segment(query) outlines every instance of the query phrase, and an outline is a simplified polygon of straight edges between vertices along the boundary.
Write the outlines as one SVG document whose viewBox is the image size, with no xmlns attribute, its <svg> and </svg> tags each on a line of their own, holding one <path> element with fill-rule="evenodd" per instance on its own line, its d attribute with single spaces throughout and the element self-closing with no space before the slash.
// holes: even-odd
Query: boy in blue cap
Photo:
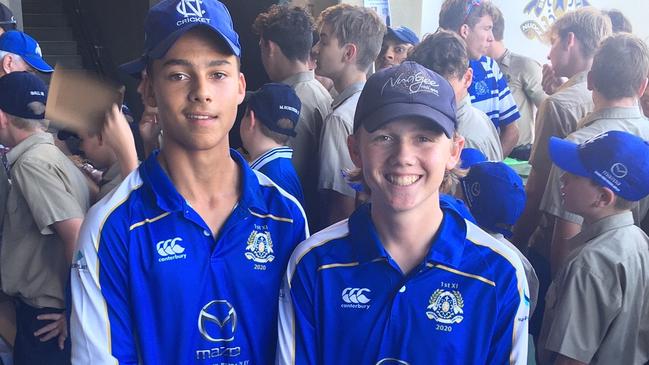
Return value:
<svg viewBox="0 0 649 365">
<path fill-rule="evenodd" d="M 645 364 L 649 359 L 649 329 L 646 325 L 649 321 L 649 249 L 649 238 L 634 222 L 630 207 L 637 201 L 649 195 L 649 143 L 639 137 L 625 131 L 607 131 L 580 144 L 554 137 L 550 140 L 549 150 L 552 161 L 566 172 L 561 176 L 563 204 L 566 210 L 583 217 L 582 231 L 567 242 L 572 250 L 551 284 L 546 297 L 545 314 L 539 342 L 543 363 L 562 364 Z"/>
<path fill-rule="evenodd" d="M 330 226 L 299 245 L 291 257 L 280 301 L 280 332 L 278 358 L 280 364 L 524 364 L 527 360 L 527 342 L 528 290 L 521 262 L 513 251 L 464 218 L 448 204 L 439 204 L 440 187 L 450 185 L 463 145 L 463 138 L 456 134 L 455 95 L 449 83 L 441 76 L 414 62 L 407 62 L 379 71 L 369 78 L 360 96 L 354 119 L 353 133 L 348 140 L 350 154 L 359 170 L 355 173 L 370 195 L 369 202 L 357 208 L 349 219 Z"/>
<path fill-rule="evenodd" d="M 293 149 L 287 146 L 288 138 L 296 136 L 296 127 L 299 121 L 301 106 L 300 100 L 291 87 L 285 84 L 275 83 L 264 84 L 258 91 L 250 94 L 247 107 L 240 126 L 240 133 L 243 146 L 248 153 L 251 168 L 263 173 L 303 204 L 304 199 L 300 181 L 292 164 Z"/>
<path fill-rule="evenodd" d="M 147 69 L 143 87 L 144 99 L 149 105 L 158 108 L 157 116 L 163 132 L 162 149 L 153 153 L 106 198 L 92 208 L 82 228 L 71 274 L 72 307 L 71 322 L 73 363 L 84 364 L 270 364 L 274 361 L 279 288 L 291 251 L 309 232 L 300 203 L 265 176 L 251 169 L 241 155 L 229 148 L 228 133 L 234 123 L 238 106 L 245 97 L 245 79 L 239 68 L 240 44 L 229 13 L 223 4 L 215 0 L 163 0 L 150 9 L 145 22 L 145 50 L 143 56 L 126 66 L 131 74 Z"/>
<path fill-rule="evenodd" d="M 375 68 L 377 71 L 381 69 L 399 64 L 406 60 L 409 51 L 420 42 L 416 34 L 406 26 L 394 27 L 387 26 L 387 31 L 383 38 L 380 52 L 375 61 Z"/>
</svg>

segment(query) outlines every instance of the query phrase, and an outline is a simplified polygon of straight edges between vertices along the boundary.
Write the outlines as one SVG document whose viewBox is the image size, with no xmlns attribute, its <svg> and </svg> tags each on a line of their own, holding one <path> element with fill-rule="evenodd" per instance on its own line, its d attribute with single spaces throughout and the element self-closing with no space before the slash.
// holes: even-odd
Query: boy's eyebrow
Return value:
<svg viewBox="0 0 649 365">
<path fill-rule="evenodd" d="M 191 66 L 194 64 L 193 63 L 187 60 L 183 59 L 172 59 L 168 60 L 163 63 L 163 67 L 179 65 L 177 66 Z M 222 59 L 224 60 L 213 60 L 208 63 L 208 67 L 220 66 L 225 65 L 229 65 L 232 63 L 228 60 Z"/>
</svg>

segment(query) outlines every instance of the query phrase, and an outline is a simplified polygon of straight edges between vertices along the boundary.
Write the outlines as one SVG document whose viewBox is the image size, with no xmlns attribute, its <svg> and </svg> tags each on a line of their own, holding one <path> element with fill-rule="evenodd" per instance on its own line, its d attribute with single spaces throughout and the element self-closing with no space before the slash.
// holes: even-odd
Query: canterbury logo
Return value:
<svg viewBox="0 0 649 365">
<path fill-rule="evenodd" d="M 167 261 L 186 258 L 187 254 L 184 254 L 185 248 L 178 243 L 182 241 L 182 238 L 176 236 L 176 238 L 160 241 L 156 245 L 156 249 L 159 255 L 161 256 L 158 261 L 162 262 Z"/>
<path fill-rule="evenodd" d="M 342 299 L 345 303 L 354 304 L 366 304 L 370 302 L 370 298 L 369 298 L 363 293 L 368 293 L 372 290 L 365 288 L 345 288 L 342 293 Z"/>
</svg>

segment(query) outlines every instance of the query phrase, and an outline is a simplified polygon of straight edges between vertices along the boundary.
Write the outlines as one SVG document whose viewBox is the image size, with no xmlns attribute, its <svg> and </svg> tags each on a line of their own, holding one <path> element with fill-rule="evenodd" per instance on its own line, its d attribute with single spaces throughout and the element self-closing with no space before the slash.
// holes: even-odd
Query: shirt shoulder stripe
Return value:
<svg viewBox="0 0 649 365">
<path fill-rule="evenodd" d="M 264 174 L 256 170 L 253 170 L 258 179 L 260 185 L 267 187 L 272 187 L 278 190 L 280 194 L 295 204 L 299 210 L 302 216 L 304 222 L 305 230 L 305 237 L 310 237 L 307 218 L 303 208 L 297 199 L 289 193 L 284 190 Z M 291 219 L 291 224 L 293 221 Z"/>
</svg>

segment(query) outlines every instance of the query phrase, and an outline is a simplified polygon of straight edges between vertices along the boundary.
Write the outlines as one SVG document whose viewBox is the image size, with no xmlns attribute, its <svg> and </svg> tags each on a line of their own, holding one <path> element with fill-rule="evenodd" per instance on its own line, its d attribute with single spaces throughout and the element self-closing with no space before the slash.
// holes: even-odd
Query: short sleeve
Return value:
<svg viewBox="0 0 649 365">
<path fill-rule="evenodd" d="M 15 164 L 11 171 L 14 185 L 20 188 L 34 220 L 42 234 L 49 234 L 53 233 L 49 226 L 54 223 L 74 218 L 84 218 L 84 211 L 75 197 L 66 187 L 62 179 L 66 173 L 54 165 L 38 160 L 26 158 Z"/>
<path fill-rule="evenodd" d="M 348 184 L 342 173 L 343 170 L 352 170 L 355 166 L 351 160 L 347 144 L 347 137 L 353 133 L 351 129 L 338 115 L 332 114 L 325 120 L 322 138 L 320 154 L 320 170 L 318 184 L 318 188 L 322 190 L 333 190 L 341 194 L 351 197 L 355 197 L 355 191 Z"/>
<path fill-rule="evenodd" d="M 564 272 L 560 273 L 561 282 L 558 286 L 553 282 L 556 297 L 546 303 L 546 312 L 552 312 L 551 322 L 547 324 L 547 339 L 545 343 L 545 349 L 574 359 L 588 364 L 596 352 L 611 323 L 621 310 L 621 304 L 622 293 L 614 278 L 609 275 L 599 275 L 590 268 L 577 262 L 568 266 Z"/>
<path fill-rule="evenodd" d="M 546 99 L 541 105 L 538 111 L 535 123 L 535 141 L 531 153 L 529 162 L 536 170 L 545 172 L 550 170 L 551 165 L 551 161 L 549 156 L 548 145 L 550 138 L 553 136 L 564 138 L 572 131 L 568 130 L 564 130 L 561 120 L 568 117 L 562 110 L 562 108 L 552 99 Z"/>
</svg>

